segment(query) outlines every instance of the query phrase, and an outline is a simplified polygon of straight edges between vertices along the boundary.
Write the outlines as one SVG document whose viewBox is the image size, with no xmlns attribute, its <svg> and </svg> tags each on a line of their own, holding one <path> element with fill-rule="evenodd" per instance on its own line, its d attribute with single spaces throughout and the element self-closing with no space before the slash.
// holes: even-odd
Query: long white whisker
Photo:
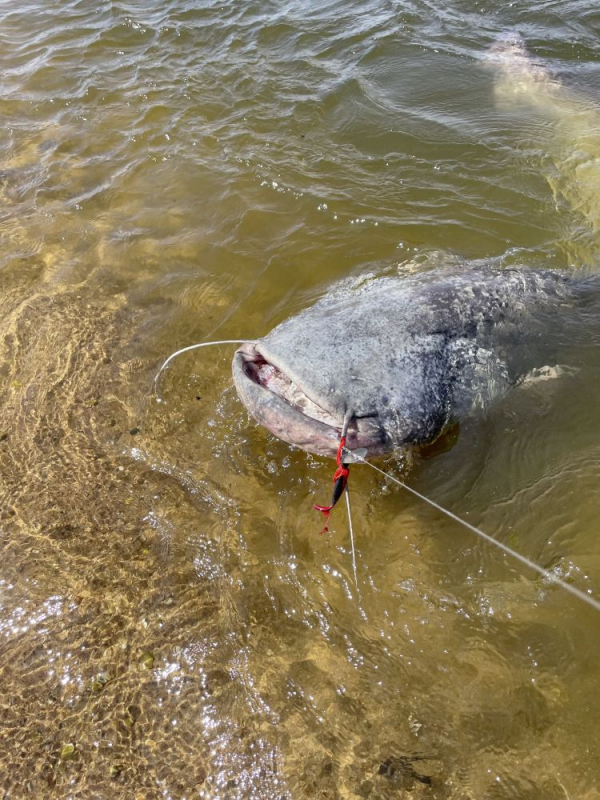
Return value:
<svg viewBox="0 0 600 800">
<path fill-rule="evenodd" d="M 167 358 L 158 371 L 153 382 L 153 388 L 156 393 L 157 383 L 160 375 L 170 362 L 178 356 L 186 352 L 203 347 L 215 345 L 230 344 L 256 343 L 251 340 L 243 339 L 245 340 L 223 340 L 204 342 L 191 345 L 183 348 L 173 353 Z"/>
</svg>

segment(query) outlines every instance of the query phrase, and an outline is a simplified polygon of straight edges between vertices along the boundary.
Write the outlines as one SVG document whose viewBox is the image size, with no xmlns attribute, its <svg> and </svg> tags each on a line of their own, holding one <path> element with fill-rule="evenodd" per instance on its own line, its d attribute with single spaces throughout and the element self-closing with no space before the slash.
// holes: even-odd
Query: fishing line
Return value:
<svg viewBox="0 0 600 800">
<path fill-rule="evenodd" d="M 340 449 L 357 461 L 366 465 L 459 524 L 463 526 L 541 576 L 587 604 L 596 610 L 600 612 L 600 602 L 577 588 L 567 583 L 557 576 L 483 531 L 401 481 L 368 461 L 357 451 L 352 451 L 342 445 Z M 233 344 L 256 343 L 249 340 L 220 340 L 199 343 L 182 348 L 171 354 L 161 366 L 154 379 L 153 385 L 155 392 L 159 377 L 163 371 L 173 359 L 182 354 L 202 347 L 225 344 Z M 356 585 L 358 591 L 358 584 L 353 529 L 349 496 L 346 485 L 345 488 L 351 542 L 353 571 Z"/>
<path fill-rule="evenodd" d="M 185 347 L 171 354 L 162 365 L 156 375 L 153 382 L 153 388 L 156 393 L 157 384 L 159 377 L 162 372 L 173 359 L 182 354 L 189 351 L 203 347 L 214 345 L 229 344 L 235 343 L 236 344 L 242 344 L 246 343 L 255 344 L 255 342 L 250 340 L 221 340 L 217 341 L 214 341 L 199 343 Z"/>
<path fill-rule="evenodd" d="M 388 473 L 354 453 L 354 458 L 370 467 L 388 479 L 466 528 L 539 574 L 544 578 L 554 583 L 600 612 L 600 602 L 577 588 L 567 583 L 557 576 L 483 531 L 440 505 Z M 346 449 L 349 454 L 353 452 Z"/>
<path fill-rule="evenodd" d="M 351 508 L 349 494 L 349 489 L 347 486 L 345 491 L 350 536 L 351 546 L 352 562 L 355 584 L 359 600 L 360 600 L 360 592 L 358 584 L 355 550 L 353 526 L 352 521 Z"/>
</svg>

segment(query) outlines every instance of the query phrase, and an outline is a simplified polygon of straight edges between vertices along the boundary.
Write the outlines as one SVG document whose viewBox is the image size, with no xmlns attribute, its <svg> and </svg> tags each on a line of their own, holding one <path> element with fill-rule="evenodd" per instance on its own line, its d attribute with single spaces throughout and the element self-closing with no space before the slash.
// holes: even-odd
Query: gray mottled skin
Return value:
<svg viewBox="0 0 600 800">
<path fill-rule="evenodd" d="M 326 296 L 312 307 L 286 321 L 254 345 L 244 344 L 234 356 L 233 372 L 238 394 L 252 415 L 277 436 L 314 453 L 334 456 L 345 416 L 349 411 L 354 416 L 347 435 L 349 448 L 366 447 L 371 455 L 381 454 L 409 444 L 421 444 L 433 441 L 450 421 L 476 405 L 484 406 L 526 371 L 540 365 L 543 332 L 562 303 L 572 302 L 572 280 L 551 271 L 518 269 L 504 270 L 475 270 L 456 271 L 435 270 L 408 277 L 371 279 L 357 288 Z M 305 395 L 310 401 L 308 413 L 254 380 L 249 365 L 263 363 L 263 359 L 290 379 L 293 397 Z"/>
</svg>

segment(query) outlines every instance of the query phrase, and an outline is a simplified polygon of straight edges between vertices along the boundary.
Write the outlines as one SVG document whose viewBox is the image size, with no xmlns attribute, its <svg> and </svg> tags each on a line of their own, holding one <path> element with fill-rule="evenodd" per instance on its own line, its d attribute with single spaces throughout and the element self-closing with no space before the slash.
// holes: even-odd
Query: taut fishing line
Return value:
<svg viewBox="0 0 600 800">
<path fill-rule="evenodd" d="M 540 566 L 530 559 L 516 551 L 419 492 L 413 488 L 368 461 L 362 456 L 361 451 L 352 451 L 345 447 L 345 440 L 342 439 L 338 453 L 338 460 L 342 465 L 341 454 L 343 452 L 354 461 L 365 464 L 394 483 L 491 544 L 498 548 L 522 564 L 598 611 L 600 611 L 600 602 L 579 589 L 567 583 L 556 575 Z M 161 374 L 171 361 L 181 354 L 200 348 L 213 345 L 255 343 L 252 340 L 222 340 L 199 343 L 185 347 L 173 353 L 167 358 L 158 371 L 153 382 L 153 387 L 156 392 L 158 380 Z M 358 583 L 353 529 L 350 503 L 347 486 L 347 469 L 342 493 L 345 489 L 349 524 L 352 553 L 352 562 L 355 584 L 358 592 Z M 332 510 L 328 506 L 327 511 Z"/>
<path fill-rule="evenodd" d="M 345 497 L 346 495 L 346 502 L 348 517 L 349 528 L 351 547 L 352 563 L 355 585 L 359 601 L 360 601 L 360 591 L 358 581 L 356 561 L 355 548 L 354 535 L 349 494 L 349 489 L 346 485 Z"/>
<path fill-rule="evenodd" d="M 557 576 L 483 531 L 440 505 L 388 473 L 354 453 L 354 458 L 370 467 L 388 479 L 469 530 L 536 572 L 544 578 L 560 587 L 595 609 L 600 612 L 600 602 L 579 589 L 567 583 Z"/>
</svg>

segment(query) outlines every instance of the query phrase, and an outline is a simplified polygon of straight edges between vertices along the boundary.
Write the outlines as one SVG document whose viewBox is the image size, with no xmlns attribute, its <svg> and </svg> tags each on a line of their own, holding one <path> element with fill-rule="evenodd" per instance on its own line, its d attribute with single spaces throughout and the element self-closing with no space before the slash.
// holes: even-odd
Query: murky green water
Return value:
<svg viewBox="0 0 600 800">
<path fill-rule="evenodd" d="M 0 782 L 5 798 L 446 798 L 456 800 L 600 798 L 597 614 L 473 538 L 471 534 L 357 467 L 352 480 L 360 595 L 354 587 L 346 520 L 337 510 L 331 537 L 318 536 L 321 522 L 310 506 L 329 496 L 332 464 L 292 450 L 252 424 L 232 390 L 229 347 L 182 355 L 162 377 L 160 404 L 151 391 L 160 362 L 176 348 L 205 339 L 258 337 L 348 275 L 421 269 L 459 259 L 597 270 L 600 138 L 598 13 L 592 1 L 497 4 L 402 2 L 270 3 L 34 1 L 0 6 L 0 211 L 1 351 Z M 558 378 L 527 381 L 484 416 L 464 424 L 453 449 L 415 456 L 410 483 L 585 591 L 600 592 L 597 485 L 600 474 L 599 320 L 595 311 L 556 321 Z M 561 82 L 553 87 L 501 82 L 482 56 L 503 29 L 516 27 Z"/>
</svg>

